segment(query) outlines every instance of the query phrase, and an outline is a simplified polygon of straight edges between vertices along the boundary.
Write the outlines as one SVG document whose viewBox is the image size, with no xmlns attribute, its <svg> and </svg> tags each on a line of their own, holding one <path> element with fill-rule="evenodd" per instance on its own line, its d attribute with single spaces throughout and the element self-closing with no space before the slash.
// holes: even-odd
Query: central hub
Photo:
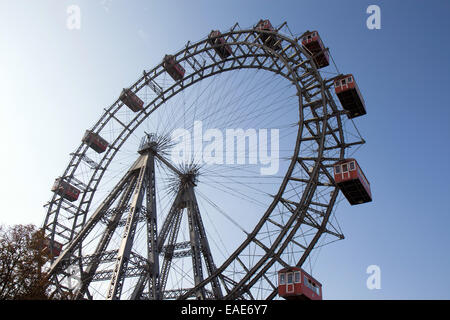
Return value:
<svg viewBox="0 0 450 320">
<path fill-rule="evenodd" d="M 197 185 L 199 173 L 199 167 L 193 164 L 189 164 L 191 165 L 186 165 L 179 171 L 183 174 L 180 175 L 180 182 L 182 185 L 191 184 L 195 186 Z"/>
<path fill-rule="evenodd" d="M 146 133 L 146 135 L 142 139 L 138 151 L 139 154 L 144 154 L 150 152 L 154 154 L 159 153 L 157 154 L 163 155 L 167 154 L 168 151 L 172 145 L 171 139 L 168 137 L 163 135 L 161 136 L 151 133 L 150 134 Z"/>
</svg>

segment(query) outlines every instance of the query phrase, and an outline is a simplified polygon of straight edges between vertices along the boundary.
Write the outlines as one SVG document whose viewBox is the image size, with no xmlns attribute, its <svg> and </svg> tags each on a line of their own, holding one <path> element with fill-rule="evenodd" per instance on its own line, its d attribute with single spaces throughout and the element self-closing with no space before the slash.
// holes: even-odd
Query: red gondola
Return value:
<svg viewBox="0 0 450 320">
<path fill-rule="evenodd" d="M 143 109 L 144 102 L 133 92 L 129 89 L 123 89 L 123 90 L 120 96 L 120 100 L 126 105 L 134 112 L 137 112 Z"/>
<path fill-rule="evenodd" d="M 108 146 L 108 142 L 97 134 L 89 130 L 86 130 L 85 134 L 83 137 L 82 142 L 86 143 L 90 147 L 98 153 L 101 153 L 105 151 Z"/>
<path fill-rule="evenodd" d="M 232 54 L 232 51 L 230 46 L 226 44 L 226 41 L 224 37 L 222 37 L 220 31 L 216 30 L 217 31 L 212 30 L 208 37 L 208 42 L 212 45 L 210 46 L 214 46 L 214 49 L 219 56 L 223 59 L 225 59 Z"/>
<path fill-rule="evenodd" d="M 175 81 L 177 81 L 183 79 L 185 73 L 185 69 L 176 61 L 173 55 L 166 55 L 164 58 L 163 62 L 163 66 L 164 68 Z"/>
<path fill-rule="evenodd" d="M 51 244 L 51 240 L 47 238 L 45 238 L 43 247 L 44 251 L 49 253 L 53 255 L 53 257 L 58 257 L 61 253 L 63 245 L 60 243 L 56 241 L 53 241 L 53 247 Z"/>
<path fill-rule="evenodd" d="M 51 191 L 55 192 L 62 197 L 72 202 L 77 200 L 79 196 L 80 192 L 80 190 L 58 177 L 55 181 Z"/>
<path fill-rule="evenodd" d="M 354 77 L 351 73 L 346 75 L 343 75 L 336 78 L 334 83 L 335 87 L 335 92 L 339 99 L 343 108 L 348 111 L 348 118 L 352 118 L 360 116 L 366 114 L 365 103 Z"/>
<path fill-rule="evenodd" d="M 260 33 L 260 38 L 264 44 L 277 51 L 282 49 L 280 43 L 277 43 L 278 39 L 276 35 L 264 33 Z M 277 33 L 277 31 L 271 24 L 269 20 L 263 20 L 261 19 L 256 26 L 255 29 L 259 31 L 269 31 Z"/>
<path fill-rule="evenodd" d="M 370 184 L 360 167 L 355 159 L 350 158 L 337 162 L 334 166 L 334 178 L 337 185 L 352 206 L 353 205 L 360 204 L 372 201 L 372 197 L 371 193 Z"/>
<path fill-rule="evenodd" d="M 296 267 L 290 267 L 282 269 L 278 272 L 278 292 L 279 296 L 284 298 L 288 300 L 322 300 L 322 285 L 310 275 L 300 268 Z"/>
<path fill-rule="evenodd" d="M 317 31 L 309 31 L 302 35 L 302 45 L 306 48 L 312 53 L 314 61 L 319 69 L 325 67 L 329 65 L 329 55 Z"/>
</svg>

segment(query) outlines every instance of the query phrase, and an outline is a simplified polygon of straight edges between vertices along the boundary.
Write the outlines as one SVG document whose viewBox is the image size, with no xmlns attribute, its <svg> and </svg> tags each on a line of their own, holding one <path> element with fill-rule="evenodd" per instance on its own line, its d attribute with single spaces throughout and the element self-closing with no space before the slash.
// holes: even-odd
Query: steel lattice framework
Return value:
<svg viewBox="0 0 450 320">
<path fill-rule="evenodd" d="M 364 143 L 363 139 L 346 141 L 342 123 L 345 111 L 339 108 L 330 90 L 334 78 L 324 79 L 318 70 L 310 52 L 299 44 L 299 39 L 281 32 L 287 27 L 285 23 L 273 31 L 259 31 L 254 28 L 241 29 L 238 24 L 222 34 L 233 53 L 226 59 L 221 59 L 207 39 L 188 44 L 174 55 L 177 61 L 184 64 L 187 72 L 182 80 L 165 85 L 161 79 L 166 72 L 162 63 L 144 73 L 129 89 L 138 95 L 144 88 L 150 88 L 151 96 L 143 109 L 125 121 L 119 113 L 128 107 L 118 99 L 106 110 L 90 131 L 100 134 L 110 123 L 121 128 L 98 162 L 88 158 L 88 144 L 82 143 L 72 155 L 71 159 L 61 178 L 81 190 L 79 201 L 75 204 L 54 193 L 46 208 L 47 212 L 43 227 L 50 240 L 64 243 L 63 251 L 52 263 L 48 273 L 57 292 L 70 292 L 72 297 L 78 299 L 94 297 L 89 287 L 95 282 L 107 280 L 108 284 L 106 299 L 185 299 L 189 298 L 208 299 L 272 299 L 276 297 L 276 268 L 290 266 L 285 256 L 288 247 L 295 248 L 296 265 L 301 267 L 324 233 L 343 240 L 343 234 L 329 221 L 339 192 L 329 170 L 335 162 L 344 159 L 347 147 Z M 139 149 L 139 157 L 99 206 L 92 209 L 93 197 L 106 171 L 125 142 L 141 124 L 170 99 L 201 80 L 238 69 L 256 69 L 268 71 L 287 79 L 297 91 L 299 116 L 295 144 L 287 171 L 269 205 L 241 244 L 219 265 L 215 264 L 206 235 L 196 197 L 196 169 L 182 170 L 171 163 L 158 147 L 158 137 L 146 135 Z M 155 162 L 165 166 L 179 178 L 178 189 L 173 198 L 172 206 L 162 225 L 157 225 Z M 172 260 L 191 256 L 194 287 L 181 289 L 165 288 Z M 133 245 L 137 223 L 145 223 L 147 232 L 147 257 L 134 252 Z M 104 229 L 91 254 L 83 253 L 82 248 L 88 245 L 85 240 L 97 225 L 103 225 Z M 179 226 L 183 212 L 187 213 L 190 235 L 190 241 L 176 243 Z M 107 250 L 113 233 L 117 228 L 121 228 L 123 237 L 116 250 Z M 132 293 L 126 297 L 122 295 L 124 280 L 135 277 Z M 268 35 L 276 40 L 277 49 L 262 40 L 261 35 Z M 82 165 L 88 176 L 84 181 L 76 177 Z M 99 269 L 100 264 L 111 263 L 113 268 Z M 247 253 L 252 252 L 252 263 L 248 262 Z"/>
</svg>

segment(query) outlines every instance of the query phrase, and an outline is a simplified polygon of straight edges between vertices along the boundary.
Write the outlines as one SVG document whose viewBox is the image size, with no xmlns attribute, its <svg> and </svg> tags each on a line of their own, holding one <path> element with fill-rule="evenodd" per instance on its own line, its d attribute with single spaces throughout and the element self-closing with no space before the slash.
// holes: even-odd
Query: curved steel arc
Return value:
<svg viewBox="0 0 450 320">
<path fill-rule="evenodd" d="M 320 162 L 316 162 L 316 164 L 311 175 L 311 178 L 304 191 L 302 197 L 296 210 L 286 224 L 284 228 L 273 242 L 272 246 L 267 250 L 265 255 L 255 265 L 228 294 L 227 298 L 233 299 L 243 291 L 251 287 L 253 283 L 257 281 L 272 264 L 277 261 L 273 257 L 281 254 L 275 254 L 275 250 L 280 244 L 296 219 L 298 221 L 284 241 L 278 252 L 283 252 L 303 222 L 304 215 L 313 197 L 316 185 L 315 182 L 317 178 Z M 285 178 L 283 181 L 278 193 L 271 205 L 253 231 L 240 247 L 226 260 L 222 266 L 218 268 L 217 272 L 203 281 L 200 285 L 205 285 L 225 269 L 248 244 L 253 241 L 261 227 L 266 222 L 276 205 L 280 200 L 281 196 L 294 168 L 296 161 L 292 161 Z M 325 134 L 322 134 L 318 152 L 318 159 L 322 158 Z M 269 261 L 263 269 L 259 272 L 259 276 L 253 278 L 252 282 L 246 285 L 246 283 L 268 259 Z M 295 150 L 294 155 L 298 155 L 300 145 L 302 129 L 299 129 L 299 133 Z M 299 123 L 301 128 L 303 128 L 303 114 L 301 111 L 301 117 Z M 322 128 L 326 128 L 327 118 L 324 116 Z M 192 292 L 188 291 L 181 299 L 185 298 Z M 326 113 L 327 104 L 324 104 L 324 113 Z M 316 235 L 317 239 L 320 237 L 320 230 Z M 299 99 L 300 109 L 303 101 Z"/>
</svg>

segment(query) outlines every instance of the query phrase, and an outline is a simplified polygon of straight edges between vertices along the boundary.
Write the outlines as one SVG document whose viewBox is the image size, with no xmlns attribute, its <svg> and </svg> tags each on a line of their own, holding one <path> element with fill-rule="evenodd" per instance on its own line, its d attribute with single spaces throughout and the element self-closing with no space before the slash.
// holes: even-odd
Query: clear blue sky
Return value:
<svg viewBox="0 0 450 320">
<path fill-rule="evenodd" d="M 65 167 L 83 132 L 99 118 L 101 110 L 115 100 L 120 90 L 134 82 L 142 72 L 160 62 L 164 54 L 177 51 L 188 41 L 201 39 L 212 29 L 228 29 L 236 22 L 245 27 L 254 25 L 260 18 L 269 18 L 276 26 L 286 20 L 294 33 L 318 29 L 341 71 L 355 74 L 366 102 L 368 115 L 355 121 L 368 143 L 356 155 L 371 183 L 374 202 L 361 206 L 340 205 L 338 215 L 346 239 L 323 248 L 314 269 L 314 275 L 324 284 L 324 298 L 332 299 L 450 299 L 450 249 L 449 169 L 450 109 L 448 104 L 450 35 L 450 1 L 205 1 L 76 1 L 46 1 L 0 0 L 0 98 L 2 155 L 0 159 L 2 212 L 0 218 L 2 224 L 29 223 L 41 225 L 45 212 L 41 206 L 50 198 L 49 189 L 54 179 Z M 369 30 L 366 26 L 366 7 L 375 3 L 381 7 L 381 30 Z M 366 267 L 373 264 L 381 267 L 381 290 L 366 289 Z M 81 7 L 81 30 L 66 29 L 67 8 L 71 3 Z"/>
</svg>

